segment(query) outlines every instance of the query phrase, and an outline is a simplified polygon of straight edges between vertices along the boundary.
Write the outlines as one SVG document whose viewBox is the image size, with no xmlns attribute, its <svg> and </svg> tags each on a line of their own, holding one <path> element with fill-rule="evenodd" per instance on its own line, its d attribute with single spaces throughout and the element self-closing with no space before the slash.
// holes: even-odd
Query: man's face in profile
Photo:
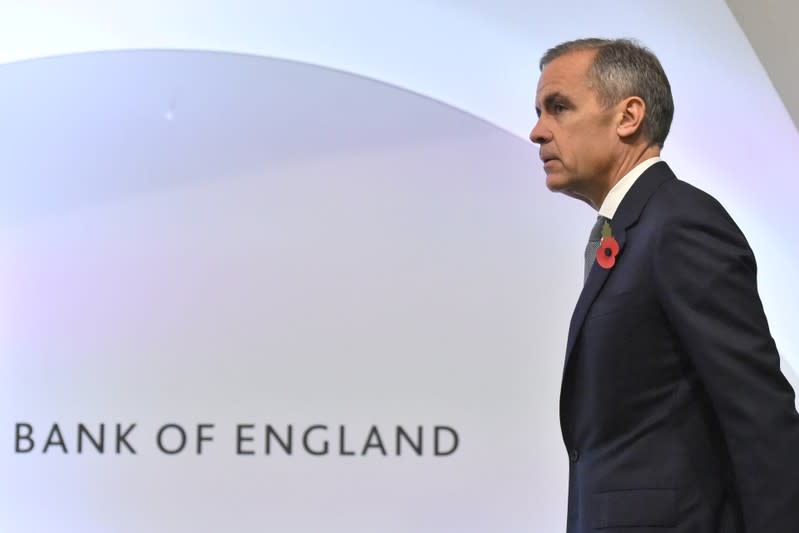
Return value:
<svg viewBox="0 0 799 533">
<path fill-rule="evenodd" d="M 544 67 L 538 85 L 535 105 L 539 119 L 530 134 L 531 141 L 540 145 L 540 153 L 546 175 L 546 185 L 550 190 L 585 199 L 586 193 L 599 187 L 612 174 L 615 160 L 614 153 L 619 141 L 614 120 L 614 108 L 603 109 L 591 84 L 588 73 L 596 51 L 590 50 L 568 53 L 553 60 Z"/>
</svg>

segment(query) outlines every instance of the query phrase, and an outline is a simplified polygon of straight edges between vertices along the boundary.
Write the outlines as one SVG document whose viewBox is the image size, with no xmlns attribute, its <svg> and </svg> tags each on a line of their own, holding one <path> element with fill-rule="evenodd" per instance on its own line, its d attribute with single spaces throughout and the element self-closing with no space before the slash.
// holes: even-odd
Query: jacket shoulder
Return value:
<svg viewBox="0 0 799 533">
<path fill-rule="evenodd" d="M 733 225 L 737 228 L 732 218 L 720 202 L 713 196 L 707 192 L 687 182 L 675 178 L 666 181 L 661 184 L 652 196 L 648 204 L 645 215 L 648 211 L 668 221 L 682 221 L 687 222 L 714 221 Z"/>
</svg>

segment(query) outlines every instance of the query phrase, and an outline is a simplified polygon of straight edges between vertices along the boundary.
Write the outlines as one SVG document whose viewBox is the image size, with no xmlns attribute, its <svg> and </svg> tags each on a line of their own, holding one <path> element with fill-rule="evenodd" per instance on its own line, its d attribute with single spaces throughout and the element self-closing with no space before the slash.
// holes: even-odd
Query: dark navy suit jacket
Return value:
<svg viewBox="0 0 799 533">
<path fill-rule="evenodd" d="M 570 460 L 567 532 L 580 533 L 599 530 L 610 533 L 799 533 L 799 422 L 793 390 L 780 371 L 779 356 L 757 292 L 755 258 L 743 234 L 718 202 L 705 193 L 677 179 L 664 162 L 658 162 L 643 173 L 623 199 L 610 225 L 621 249 L 611 270 L 594 264 L 579 299 L 570 326 L 561 395 L 561 425 Z"/>
</svg>

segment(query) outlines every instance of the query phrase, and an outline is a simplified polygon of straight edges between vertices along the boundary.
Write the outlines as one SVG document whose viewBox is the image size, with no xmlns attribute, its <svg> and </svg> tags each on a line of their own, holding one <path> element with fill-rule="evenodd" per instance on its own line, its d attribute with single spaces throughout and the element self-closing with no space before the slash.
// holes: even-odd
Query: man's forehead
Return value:
<svg viewBox="0 0 799 533">
<path fill-rule="evenodd" d="M 586 50 L 564 54 L 554 59 L 543 68 L 537 85 L 536 100 L 537 104 L 550 95 L 555 93 L 568 94 L 590 88 L 591 84 L 588 76 L 588 72 L 596 52 L 595 50 Z"/>
<path fill-rule="evenodd" d="M 535 101 L 538 108 L 542 107 L 544 102 L 548 99 L 557 96 L 571 97 L 579 93 L 581 88 L 588 88 L 588 84 L 584 81 L 580 80 L 556 79 L 546 79 L 542 76 L 538 84 Z"/>
<path fill-rule="evenodd" d="M 553 94 L 567 94 L 573 91 L 573 86 L 567 83 L 563 83 L 559 81 L 543 81 L 543 77 L 539 82 L 537 89 L 536 96 L 537 101 L 543 100 Z"/>
</svg>

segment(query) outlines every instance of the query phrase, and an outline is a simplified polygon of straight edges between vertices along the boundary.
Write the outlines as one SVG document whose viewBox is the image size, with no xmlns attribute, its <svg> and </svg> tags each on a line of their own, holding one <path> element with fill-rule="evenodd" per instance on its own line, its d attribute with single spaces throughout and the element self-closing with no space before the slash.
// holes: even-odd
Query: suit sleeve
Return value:
<svg viewBox="0 0 799 533">
<path fill-rule="evenodd" d="M 733 465 L 733 476 L 742 506 L 747 533 L 769 533 L 799 531 L 799 416 L 796 410 L 794 392 L 781 371 L 778 351 L 771 336 L 757 289 L 755 259 L 745 237 L 722 207 L 708 196 L 690 208 L 680 209 L 662 229 L 654 247 L 653 267 L 659 299 L 671 326 L 704 385 L 720 423 Z"/>
</svg>

